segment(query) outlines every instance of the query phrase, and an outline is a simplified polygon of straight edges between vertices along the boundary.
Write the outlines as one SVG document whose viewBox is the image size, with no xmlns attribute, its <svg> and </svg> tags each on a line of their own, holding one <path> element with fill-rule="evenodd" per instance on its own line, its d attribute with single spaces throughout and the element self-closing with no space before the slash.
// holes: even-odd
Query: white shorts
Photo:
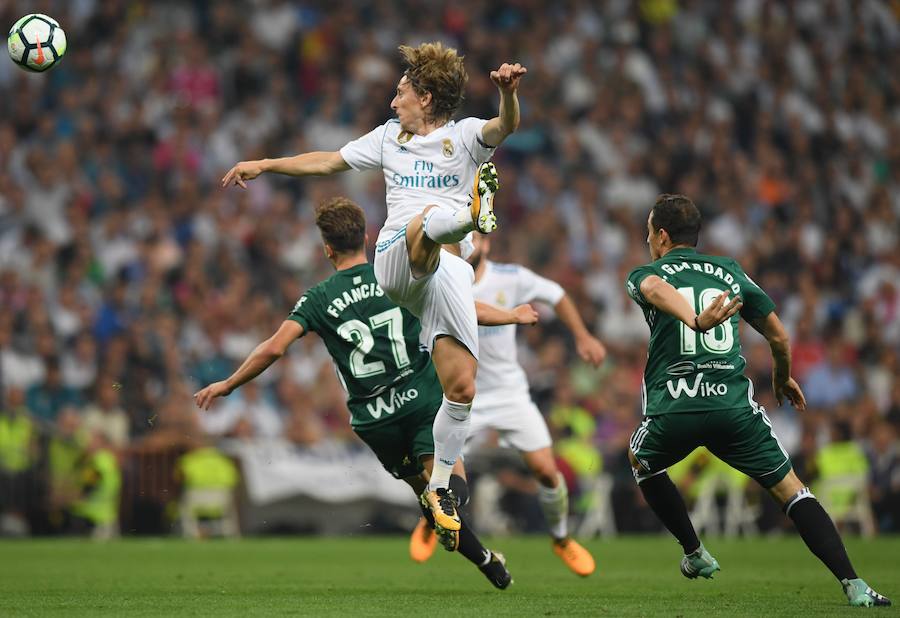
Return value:
<svg viewBox="0 0 900 618">
<path fill-rule="evenodd" d="M 470 264 L 459 257 L 441 249 L 438 267 L 433 274 L 418 278 L 413 277 L 410 267 L 406 241 L 406 228 L 376 246 L 374 269 L 377 281 L 389 298 L 418 317 L 421 323 L 420 343 L 431 353 L 435 339 L 440 336 L 451 336 L 465 346 L 478 359 L 478 335 L 477 318 L 473 293 L 474 272 Z"/>
<path fill-rule="evenodd" d="M 508 446 L 523 452 L 529 452 L 552 446 L 552 440 L 544 417 L 529 397 L 518 397 L 504 401 L 494 400 L 486 403 L 480 403 L 477 391 L 471 412 L 471 425 L 466 450 L 477 447 L 483 440 L 483 434 L 492 429 L 498 432 L 501 446 Z"/>
</svg>

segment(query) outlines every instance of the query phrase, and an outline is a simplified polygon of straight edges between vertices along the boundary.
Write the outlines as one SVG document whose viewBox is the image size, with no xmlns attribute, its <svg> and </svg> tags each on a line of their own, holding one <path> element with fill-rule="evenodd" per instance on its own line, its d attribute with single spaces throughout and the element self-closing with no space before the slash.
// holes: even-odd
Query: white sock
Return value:
<svg viewBox="0 0 900 618">
<path fill-rule="evenodd" d="M 568 497 L 568 491 L 564 478 L 558 473 L 558 485 L 554 488 L 548 488 L 540 484 L 538 492 L 540 505 L 551 535 L 556 539 L 561 539 L 567 537 Z"/>
<path fill-rule="evenodd" d="M 469 232 L 475 229 L 471 214 L 467 208 L 461 208 L 454 212 L 448 209 L 438 207 L 430 210 L 425 216 L 423 222 L 423 230 L 426 236 L 435 242 L 441 244 L 451 244 L 461 242 Z"/>
<path fill-rule="evenodd" d="M 461 453 L 468 435 L 471 419 L 470 415 L 471 403 L 466 404 L 449 401 L 445 396 L 434 421 L 433 428 L 434 447 L 435 447 L 433 467 L 428 489 L 448 488 L 452 469 Z"/>
</svg>

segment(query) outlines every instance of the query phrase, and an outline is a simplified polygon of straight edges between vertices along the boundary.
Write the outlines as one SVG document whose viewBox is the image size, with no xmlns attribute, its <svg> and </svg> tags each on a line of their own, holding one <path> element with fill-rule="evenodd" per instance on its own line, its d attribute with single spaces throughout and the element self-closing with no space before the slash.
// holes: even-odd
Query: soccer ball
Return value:
<svg viewBox="0 0 900 618">
<path fill-rule="evenodd" d="M 19 67 L 32 72 L 44 72 L 57 65 L 66 52 L 67 44 L 65 33 L 56 20 L 44 14 L 29 14 L 18 20 L 11 28 L 8 35 L 8 51 L 11 58 Z"/>
</svg>

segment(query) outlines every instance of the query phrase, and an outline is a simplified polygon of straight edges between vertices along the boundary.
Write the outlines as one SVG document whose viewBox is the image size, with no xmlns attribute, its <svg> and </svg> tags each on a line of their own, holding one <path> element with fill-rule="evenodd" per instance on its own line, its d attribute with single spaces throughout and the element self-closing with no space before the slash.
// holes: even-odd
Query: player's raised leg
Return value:
<svg viewBox="0 0 900 618">
<path fill-rule="evenodd" d="M 832 520 L 809 489 L 803 485 L 792 469 L 779 483 L 769 489 L 770 494 L 781 504 L 784 511 L 792 520 L 800 535 L 812 553 L 823 562 L 840 582 L 851 606 L 890 606 L 892 601 L 876 592 L 858 577 L 851 563 L 841 538 Z"/>
<path fill-rule="evenodd" d="M 496 168 L 491 161 L 478 166 L 468 208 L 455 211 L 433 205 L 427 206 L 422 213 L 412 218 L 406 227 L 406 239 L 411 271 L 415 277 L 427 276 L 435 271 L 439 262 L 439 255 L 442 245 L 454 245 L 460 242 L 472 231 L 488 233 L 497 228 L 496 217 L 493 211 L 494 197 L 499 188 L 499 180 Z"/>
<path fill-rule="evenodd" d="M 573 573 L 585 577 L 595 571 L 595 561 L 590 552 L 569 536 L 567 524 L 569 509 L 568 490 L 564 479 L 558 470 L 550 446 L 532 451 L 522 452 L 523 459 L 539 484 L 538 495 L 540 505 L 553 540 L 552 547 L 554 552 Z"/>
</svg>

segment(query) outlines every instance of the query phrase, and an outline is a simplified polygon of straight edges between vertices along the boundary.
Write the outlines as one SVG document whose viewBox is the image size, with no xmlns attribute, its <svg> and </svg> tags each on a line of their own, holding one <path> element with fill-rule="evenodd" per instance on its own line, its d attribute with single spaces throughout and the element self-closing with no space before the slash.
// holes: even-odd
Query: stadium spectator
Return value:
<svg viewBox="0 0 900 618">
<path fill-rule="evenodd" d="M 68 406 L 79 406 L 83 400 L 76 390 L 64 384 L 62 380 L 62 374 L 59 364 L 54 360 L 50 360 L 46 365 L 46 375 L 44 381 L 29 388 L 26 397 L 27 405 L 32 414 L 36 419 L 51 423 L 56 420 L 62 408 Z"/>
</svg>

